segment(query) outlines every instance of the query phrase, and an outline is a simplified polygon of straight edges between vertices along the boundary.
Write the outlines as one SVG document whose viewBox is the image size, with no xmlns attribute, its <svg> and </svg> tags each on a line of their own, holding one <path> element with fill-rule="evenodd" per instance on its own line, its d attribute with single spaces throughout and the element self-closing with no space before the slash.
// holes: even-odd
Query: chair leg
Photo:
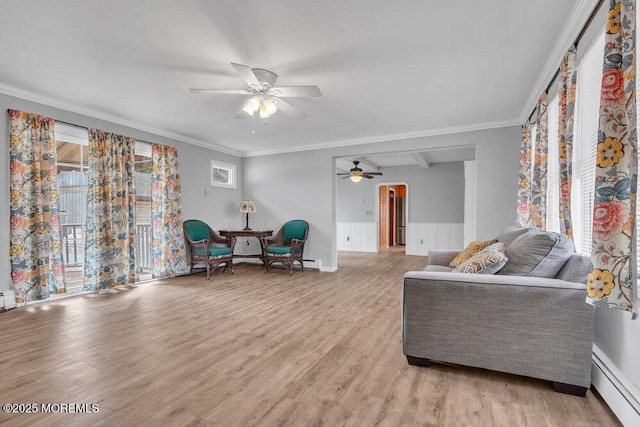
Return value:
<svg viewBox="0 0 640 427">
<path fill-rule="evenodd" d="M 207 261 L 206 265 L 207 279 L 208 280 L 210 279 L 210 275 L 211 267 L 209 263 Z"/>
</svg>

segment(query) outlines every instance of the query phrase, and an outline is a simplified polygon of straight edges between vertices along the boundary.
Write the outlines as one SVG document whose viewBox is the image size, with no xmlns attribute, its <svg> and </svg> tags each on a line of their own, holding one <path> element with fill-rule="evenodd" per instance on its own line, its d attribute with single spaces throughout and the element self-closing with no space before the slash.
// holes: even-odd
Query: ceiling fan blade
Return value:
<svg viewBox="0 0 640 427">
<path fill-rule="evenodd" d="M 346 179 L 351 177 L 348 175 L 349 176 L 345 176 L 341 179 Z"/>
<path fill-rule="evenodd" d="M 189 89 L 190 93 L 195 93 L 218 94 L 234 94 L 245 95 L 253 93 L 245 89 Z"/>
<path fill-rule="evenodd" d="M 384 174 L 380 172 L 365 172 L 366 174 L 371 175 L 377 175 L 381 176 Z"/>
<path fill-rule="evenodd" d="M 343 175 L 351 175 L 351 173 L 349 172 L 346 172 L 342 173 L 338 173 L 336 174 L 340 176 Z"/>
<path fill-rule="evenodd" d="M 307 116 L 307 114 L 301 110 L 294 106 L 283 100 L 278 98 L 273 98 L 277 100 L 276 104 L 277 108 L 292 117 L 297 119 L 301 119 Z"/>
<path fill-rule="evenodd" d="M 262 88 L 261 84 L 255 75 L 251 68 L 245 65 L 235 63 L 231 63 L 231 64 L 245 81 L 248 85 L 253 87 Z"/>
<path fill-rule="evenodd" d="M 361 176 L 368 179 L 372 179 L 374 177 L 370 175 L 365 173 L 366 174 L 364 174 Z"/>
<path fill-rule="evenodd" d="M 317 86 L 285 86 L 281 87 L 275 87 L 270 90 L 269 93 L 279 97 L 321 97 L 322 94 Z"/>
</svg>

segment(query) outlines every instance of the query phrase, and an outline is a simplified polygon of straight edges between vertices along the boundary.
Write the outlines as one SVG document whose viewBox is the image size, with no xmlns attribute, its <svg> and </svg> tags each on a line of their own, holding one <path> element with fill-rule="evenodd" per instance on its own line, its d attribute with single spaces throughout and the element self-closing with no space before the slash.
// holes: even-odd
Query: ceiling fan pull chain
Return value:
<svg viewBox="0 0 640 427">
<path fill-rule="evenodd" d="M 255 112 L 252 116 L 252 134 L 255 134 Z"/>
</svg>

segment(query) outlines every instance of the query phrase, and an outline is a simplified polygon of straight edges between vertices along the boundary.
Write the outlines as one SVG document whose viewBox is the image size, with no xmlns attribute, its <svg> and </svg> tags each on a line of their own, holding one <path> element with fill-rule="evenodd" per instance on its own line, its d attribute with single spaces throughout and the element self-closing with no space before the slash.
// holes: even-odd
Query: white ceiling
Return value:
<svg viewBox="0 0 640 427">
<path fill-rule="evenodd" d="M 478 0 L 386 1 L 356 0 L 346 1 L 276 0 L 270 1 L 210 0 L 111 0 L 107 1 L 59 0 L 55 2 L 15 1 L 3 2 L 0 29 L 0 92 L 45 102 L 49 104 L 240 155 L 288 151 L 432 134 L 457 128 L 469 129 L 518 124 L 533 92 L 553 70 L 544 68 L 550 61 L 557 65 L 562 54 L 555 45 L 571 25 L 579 9 L 589 9 L 591 0 Z M 271 70 L 279 74 L 278 85 L 319 85 L 323 98 L 290 98 L 291 103 L 309 113 L 307 118 L 298 121 L 278 112 L 266 126 L 257 120 L 253 135 L 251 120 L 233 119 L 246 98 L 238 95 L 198 95 L 189 93 L 188 88 L 245 88 L 245 84 L 229 63 L 233 62 Z"/>
</svg>

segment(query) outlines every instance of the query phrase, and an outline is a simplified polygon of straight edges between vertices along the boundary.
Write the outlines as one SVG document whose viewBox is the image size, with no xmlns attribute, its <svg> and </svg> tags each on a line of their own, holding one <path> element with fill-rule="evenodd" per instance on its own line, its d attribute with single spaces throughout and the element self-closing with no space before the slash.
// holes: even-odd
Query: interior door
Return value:
<svg viewBox="0 0 640 427">
<path fill-rule="evenodd" d="M 379 242 L 379 246 L 380 250 L 384 250 L 388 248 L 387 238 L 388 222 L 388 201 L 387 196 L 388 190 L 388 186 L 379 186 L 379 235 L 380 237 Z"/>
<path fill-rule="evenodd" d="M 388 246 L 395 246 L 395 193 L 393 189 L 389 189 L 388 205 L 388 209 L 389 213 L 388 218 L 388 231 L 389 229 L 388 238 Z"/>
</svg>

